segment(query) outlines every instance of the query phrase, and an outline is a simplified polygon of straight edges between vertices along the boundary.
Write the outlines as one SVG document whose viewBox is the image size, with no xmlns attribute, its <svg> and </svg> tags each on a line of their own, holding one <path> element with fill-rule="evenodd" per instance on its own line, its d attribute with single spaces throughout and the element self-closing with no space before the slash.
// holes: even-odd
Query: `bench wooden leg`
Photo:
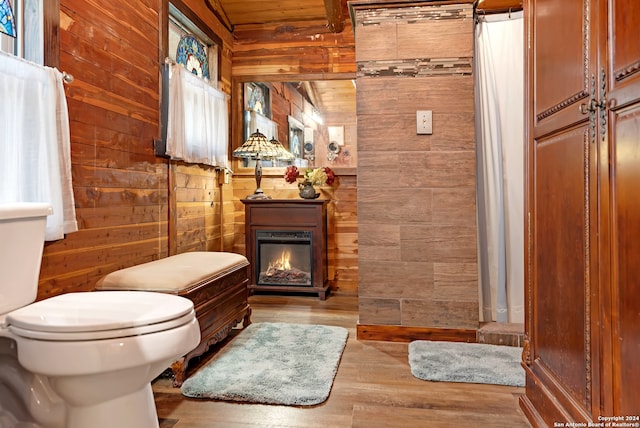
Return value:
<svg viewBox="0 0 640 428">
<path fill-rule="evenodd" d="M 244 328 L 248 327 L 251 323 L 251 319 L 252 308 L 250 307 L 248 307 L 245 315 L 243 319 L 243 328 Z"/>
<path fill-rule="evenodd" d="M 185 362 L 185 357 L 181 357 L 181 358 L 172 363 L 171 368 L 174 377 L 173 382 L 173 387 L 180 387 L 184 381 L 186 369 Z"/>
</svg>

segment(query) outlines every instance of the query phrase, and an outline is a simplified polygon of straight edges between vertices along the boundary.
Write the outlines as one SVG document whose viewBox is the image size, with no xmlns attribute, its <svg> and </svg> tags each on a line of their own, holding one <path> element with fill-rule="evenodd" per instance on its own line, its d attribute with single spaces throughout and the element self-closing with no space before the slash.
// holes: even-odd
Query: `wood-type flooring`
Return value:
<svg viewBox="0 0 640 428">
<path fill-rule="evenodd" d="M 313 296 L 290 296 L 254 295 L 249 298 L 253 309 L 252 322 L 283 322 L 342 326 L 349 330 L 349 336 L 329 398 L 322 404 L 311 407 L 298 407 L 227 402 L 188 398 L 181 395 L 179 388 L 174 388 L 170 378 L 160 377 L 153 382 L 153 389 L 161 428 L 266 427 L 317 428 L 340 427 L 368 428 L 381 427 L 399 428 L 406 427 L 531 427 L 518 405 L 518 397 L 524 393 L 524 388 L 503 386 L 422 381 L 412 376 L 408 362 L 408 343 L 357 341 L 358 302 L 356 296 L 330 295 L 324 302 Z M 191 375 L 211 358 L 220 347 L 216 347 L 202 357 L 195 360 L 187 375 Z M 232 337 L 239 331 L 234 330 Z"/>
</svg>

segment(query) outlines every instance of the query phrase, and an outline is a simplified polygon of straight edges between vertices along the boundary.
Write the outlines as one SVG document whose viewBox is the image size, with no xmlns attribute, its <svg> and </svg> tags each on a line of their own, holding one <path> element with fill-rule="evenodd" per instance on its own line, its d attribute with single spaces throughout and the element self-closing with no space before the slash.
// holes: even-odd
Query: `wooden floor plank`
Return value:
<svg viewBox="0 0 640 428">
<path fill-rule="evenodd" d="M 518 397 L 524 393 L 524 388 L 502 386 L 422 381 L 412 376 L 408 362 L 408 343 L 356 340 L 356 327 L 358 319 L 358 304 L 356 296 L 330 295 L 324 302 L 313 296 L 279 296 L 255 295 L 250 298 L 253 322 L 281 322 L 334 325 L 348 328 L 349 338 L 328 400 L 320 405 L 299 407 L 237 403 L 187 398 L 182 396 L 179 389 L 173 387 L 169 378 L 159 378 L 153 384 L 158 414 L 167 428 L 257 427 L 325 428 L 360 427 L 456 427 L 463 426 L 486 427 L 531 427 L 518 406 Z M 191 375 L 208 362 L 220 347 L 216 347 L 212 351 L 196 361 L 186 375 Z M 239 333 L 235 329 L 230 340 Z"/>
</svg>

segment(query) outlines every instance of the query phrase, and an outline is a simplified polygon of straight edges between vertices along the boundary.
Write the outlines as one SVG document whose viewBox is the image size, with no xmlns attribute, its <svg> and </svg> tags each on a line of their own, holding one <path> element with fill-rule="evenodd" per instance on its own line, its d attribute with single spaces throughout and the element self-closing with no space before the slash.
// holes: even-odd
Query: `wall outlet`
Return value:
<svg viewBox="0 0 640 428">
<path fill-rule="evenodd" d="M 432 111 L 429 110 L 425 111 L 417 111 L 416 114 L 417 134 L 432 134 Z"/>
</svg>

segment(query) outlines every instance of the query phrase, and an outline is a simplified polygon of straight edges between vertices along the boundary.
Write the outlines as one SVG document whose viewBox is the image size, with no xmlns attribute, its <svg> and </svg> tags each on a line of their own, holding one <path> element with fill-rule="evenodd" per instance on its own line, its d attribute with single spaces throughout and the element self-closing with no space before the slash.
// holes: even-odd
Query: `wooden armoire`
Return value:
<svg viewBox="0 0 640 428">
<path fill-rule="evenodd" d="M 521 399 L 521 407 L 534 426 L 566 426 L 567 422 L 603 422 L 612 417 L 622 418 L 616 422 L 636 423 L 640 410 L 640 21 L 640 0 L 524 0 L 527 97 L 526 204 L 526 306 L 524 362 L 526 373 L 526 393 Z"/>
</svg>

